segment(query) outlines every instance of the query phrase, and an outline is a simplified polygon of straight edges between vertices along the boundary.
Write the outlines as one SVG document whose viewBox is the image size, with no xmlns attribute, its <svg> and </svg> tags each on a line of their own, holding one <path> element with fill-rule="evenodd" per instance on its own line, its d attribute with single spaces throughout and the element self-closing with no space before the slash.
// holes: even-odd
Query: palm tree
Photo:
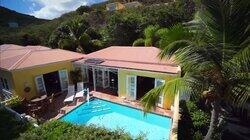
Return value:
<svg viewBox="0 0 250 140">
<path fill-rule="evenodd" d="M 157 25 L 155 26 L 151 25 L 147 27 L 144 31 L 144 37 L 146 38 L 142 39 L 144 38 L 140 38 L 134 41 L 133 46 L 152 46 L 156 45 L 157 41 L 158 41 L 157 36 L 158 38 L 157 33 L 157 32 L 159 28 L 159 26 Z"/>
<path fill-rule="evenodd" d="M 143 97 L 141 101 L 146 112 L 155 107 L 159 93 L 163 93 L 165 98 L 173 97 L 179 92 L 180 94 L 185 93 L 205 97 L 207 102 L 211 107 L 211 117 L 209 129 L 205 137 L 205 140 L 210 140 L 217 127 L 220 126 L 219 117 L 224 114 L 222 112 L 223 108 L 222 104 L 227 104 L 242 107 L 249 98 L 250 96 L 250 72 L 250 54 L 249 21 L 250 13 L 248 7 L 250 6 L 249 1 L 245 0 L 201 0 L 201 10 L 199 10 L 199 15 L 198 24 L 193 29 L 183 28 L 177 38 L 175 33 L 169 34 L 161 38 L 160 45 L 162 50 L 159 56 L 162 58 L 167 57 L 172 59 L 181 66 L 182 72 L 180 76 L 166 82 L 165 85 L 161 86 L 150 91 Z"/>
<path fill-rule="evenodd" d="M 72 20 L 64 22 L 54 31 L 50 37 L 49 43 L 52 48 L 59 48 L 68 50 L 73 51 L 75 51 L 83 53 L 89 53 L 101 48 L 102 46 L 95 45 L 97 41 L 101 43 L 103 43 L 98 39 L 101 39 L 101 36 L 95 30 L 91 28 L 88 22 L 82 17 L 79 17 Z"/>
</svg>

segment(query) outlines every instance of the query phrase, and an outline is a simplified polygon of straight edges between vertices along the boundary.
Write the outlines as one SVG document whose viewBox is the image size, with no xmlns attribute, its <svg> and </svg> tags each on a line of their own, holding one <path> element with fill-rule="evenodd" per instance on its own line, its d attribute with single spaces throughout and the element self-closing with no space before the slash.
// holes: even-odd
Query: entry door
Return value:
<svg viewBox="0 0 250 140">
<path fill-rule="evenodd" d="M 159 97 L 157 102 L 157 106 L 162 107 L 163 107 L 164 98 L 162 92 Z M 163 85 L 165 82 L 165 80 L 159 79 L 155 79 L 155 87 L 157 87 Z"/>
<path fill-rule="evenodd" d="M 136 82 L 137 84 L 136 78 L 137 80 L 136 76 L 132 76 L 130 75 L 128 76 L 127 77 L 127 97 L 132 100 L 136 100 Z"/>
<path fill-rule="evenodd" d="M 46 90 L 43 77 L 44 76 L 40 75 L 35 77 L 35 81 L 37 89 L 37 91 L 39 94 L 43 94 L 46 93 Z"/>
<path fill-rule="evenodd" d="M 105 88 L 109 87 L 109 73 L 108 69 L 103 69 L 103 88 Z"/>
<path fill-rule="evenodd" d="M 62 70 L 59 70 L 59 74 L 60 80 L 61 89 L 62 91 L 66 91 L 68 86 L 68 74 L 66 69 Z"/>
</svg>

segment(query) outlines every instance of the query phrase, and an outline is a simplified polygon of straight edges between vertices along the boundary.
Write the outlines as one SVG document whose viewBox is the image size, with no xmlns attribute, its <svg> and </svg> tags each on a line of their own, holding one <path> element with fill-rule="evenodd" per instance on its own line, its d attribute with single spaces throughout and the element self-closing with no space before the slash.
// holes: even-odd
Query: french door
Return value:
<svg viewBox="0 0 250 140">
<path fill-rule="evenodd" d="M 163 107 L 164 98 L 162 92 L 159 97 L 157 102 L 157 106 L 162 107 Z M 155 79 L 155 87 L 157 87 L 163 85 L 165 82 L 165 80 L 159 79 Z"/>
<path fill-rule="evenodd" d="M 62 70 L 59 70 L 59 72 L 58 70 L 60 79 L 61 89 L 62 91 L 66 91 L 68 86 L 68 74 L 66 69 Z"/>
<path fill-rule="evenodd" d="M 35 81 L 37 89 L 37 91 L 39 94 L 43 94 L 46 93 L 46 90 L 44 82 L 43 75 L 39 75 L 35 77 Z"/>
<path fill-rule="evenodd" d="M 128 75 L 127 78 L 126 82 L 127 80 L 127 88 L 126 86 L 127 90 L 127 97 L 131 100 L 136 100 L 136 90 L 137 86 L 136 88 L 137 80 L 136 82 L 137 78 L 136 76 Z"/>
</svg>

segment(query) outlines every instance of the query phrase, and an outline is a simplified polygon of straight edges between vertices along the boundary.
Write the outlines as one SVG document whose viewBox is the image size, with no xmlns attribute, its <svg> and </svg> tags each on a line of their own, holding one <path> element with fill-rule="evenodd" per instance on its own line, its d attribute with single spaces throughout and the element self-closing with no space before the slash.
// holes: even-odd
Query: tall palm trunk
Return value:
<svg viewBox="0 0 250 140">
<path fill-rule="evenodd" d="M 210 140 L 212 139 L 212 135 L 214 132 L 216 127 L 218 127 L 219 120 L 219 116 L 220 106 L 218 101 L 216 99 L 212 104 L 211 102 L 212 107 L 211 116 L 209 129 L 204 139 L 205 140 Z"/>
</svg>

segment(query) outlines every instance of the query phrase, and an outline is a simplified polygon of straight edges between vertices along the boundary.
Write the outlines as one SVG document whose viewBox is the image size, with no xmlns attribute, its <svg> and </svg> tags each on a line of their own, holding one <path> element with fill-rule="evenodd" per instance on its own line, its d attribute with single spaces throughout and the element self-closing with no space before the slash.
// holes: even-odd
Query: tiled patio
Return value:
<svg viewBox="0 0 250 140">
<path fill-rule="evenodd" d="M 48 114 L 46 114 L 43 118 L 47 120 L 54 119 L 58 119 L 64 115 L 65 114 L 69 112 L 86 101 L 85 98 L 83 100 L 79 99 L 76 100 L 75 105 L 66 105 L 63 103 L 64 97 L 65 99 L 66 94 L 63 94 L 56 98 L 55 105 L 50 107 L 55 109 L 51 110 L 48 110 Z M 98 98 L 110 101 L 120 104 L 132 107 L 139 109 L 142 109 L 142 107 L 138 101 L 127 101 L 123 99 L 116 96 L 111 95 L 100 92 L 94 91 L 89 92 L 94 95 L 93 96 Z M 172 111 L 163 109 L 158 107 L 153 111 L 152 112 L 154 113 L 170 117 L 172 117 L 173 113 Z"/>
</svg>

